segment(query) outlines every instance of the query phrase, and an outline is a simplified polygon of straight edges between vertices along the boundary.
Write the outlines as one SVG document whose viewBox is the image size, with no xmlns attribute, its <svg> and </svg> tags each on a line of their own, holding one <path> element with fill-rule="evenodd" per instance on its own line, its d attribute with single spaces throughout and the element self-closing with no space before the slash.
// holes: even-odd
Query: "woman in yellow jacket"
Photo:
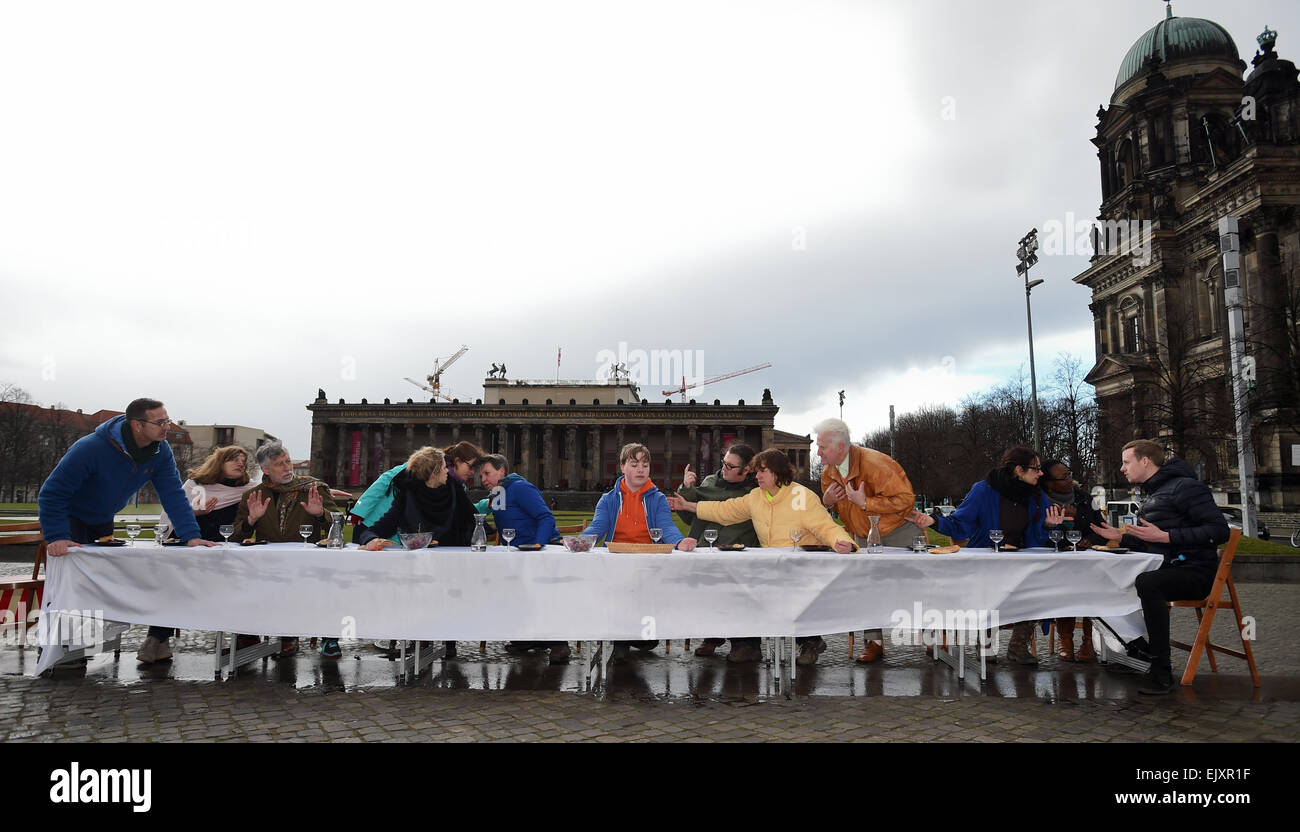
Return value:
<svg viewBox="0 0 1300 832">
<path fill-rule="evenodd" d="M 812 534 L 820 542 L 843 554 L 854 551 L 858 548 L 850 535 L 833 520 L 816 494 L 801 485 L 793 483 L 793 471 L 787 455 L 778 449 L 767 449 L 754 456 L 747 469 L 756 475 L 758 486 L 744 496 L 722 501 L 689 502 L 677 494 L 668 498 L 670 509 L 697 512 L 701 519 L 727 525 L 751 520 L 762 547 L 771 548 L 783 546 L 793 530 Z M 800 652 L 796 662 L 801 665 L 813 665 L 826 646 L 822 636 L 799 637 Z"/>
</svg>

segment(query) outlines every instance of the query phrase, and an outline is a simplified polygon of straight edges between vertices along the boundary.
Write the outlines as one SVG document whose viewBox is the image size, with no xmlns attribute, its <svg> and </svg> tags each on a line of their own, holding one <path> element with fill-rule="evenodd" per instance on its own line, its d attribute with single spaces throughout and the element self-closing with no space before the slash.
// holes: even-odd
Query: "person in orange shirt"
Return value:
<svg viewBox="0 0 1300 832">
<path fill-rule="evenodd" d="M 638 443 L 628 443 L 620 450 L 620 462 L 623 473 L 612 489 L 600 497 L 591 524 L 581 533 L 597 535 L 597 544 L 604 542 L 653 543 L 650 528 L 660 530 L 660 542 L 674 544 L 682 551 L 693 551 L 696 543 L 695 539 L 683 537 L 673 521 L 667 499 L 650 480 L 651 460 L 648 448 Z M 620 663 L 626 660 L 633 645 L 648 652 L 658 646 L 658 640 L 644 641 L 614 641 L 611 662 Z"/>
<path fill-rule="evenodd" d="M 908 519 L 915 505 L 915 497 L 911 483 L 901 466 L 888 455 L 875 450 L 852 444 L 847 423 L 831 417 L 814 426 L 818 456 L 823 464 L 821 479 L 823 504 L 836 512 L 857 543 L 865 548 L 873 516 L 878 516 L 879 532 L 884 546 L 910 548 L 916 536 L 925 536 L 924 531 Z M 883 632 L 878 629 L 867 631 L 864 651 L 856 660 L 859 664 L 879 661 L 883 655 Z"/>
</svg>

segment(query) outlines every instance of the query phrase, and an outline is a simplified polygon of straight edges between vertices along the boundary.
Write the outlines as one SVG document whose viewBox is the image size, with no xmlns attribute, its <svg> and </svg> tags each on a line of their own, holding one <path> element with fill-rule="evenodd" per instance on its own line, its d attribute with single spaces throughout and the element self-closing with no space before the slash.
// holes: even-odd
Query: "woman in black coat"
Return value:
<svg viewBox="0 0 1300 832">
<path fill-rule="evenodd" d="M 399 532 L 429 532 L 441 545 L 468 546 L 475 526 L 474 507 L 462 482 L 449 480 L 443 451 L 427 446 L 412 454 L 403 470 L 392 479 L 390 486 L 394 499 L 390 509 L 372 525 L 358 528 L 357 542 L 367 549 L 376 550 L 383 548 L 391 536 Z"/>
</svg>

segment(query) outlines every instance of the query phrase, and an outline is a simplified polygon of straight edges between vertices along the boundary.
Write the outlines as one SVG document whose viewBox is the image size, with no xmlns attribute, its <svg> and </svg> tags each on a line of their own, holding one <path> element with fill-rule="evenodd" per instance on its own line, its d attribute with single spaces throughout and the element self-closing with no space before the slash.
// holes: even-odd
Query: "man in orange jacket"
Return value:
<svg viewBox="0 0 1300 832">
<path fill-rule="evenodd" d="M 883 545 L 910 548 L 915 537 L 926 533 L 907 519 L 916 502 L 912 486 L 904 470 L 890 456 L 874 450 L 852 444 L 848 425 L 842 419 L 825 419 L 814 427 L 817 451 L 823 466 L 821 481 L 824 505 L 836 512 L 860 547 L 865 550 L 872 516 L 879 516 L 878 526 Z M 867 642 L 863 653 L 855 660 L 859 663 L 875 662 L 883 656 L 883 633 L 879 629 L 866 632 Z"/>
</svg>

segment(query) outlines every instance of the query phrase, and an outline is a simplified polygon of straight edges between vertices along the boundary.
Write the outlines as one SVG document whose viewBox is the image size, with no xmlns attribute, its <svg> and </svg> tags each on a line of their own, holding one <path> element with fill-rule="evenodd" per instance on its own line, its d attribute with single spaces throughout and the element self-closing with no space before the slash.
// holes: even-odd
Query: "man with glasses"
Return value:
<svg viewBox="0 0 1300 832">
<path fill-rule="evenodd" d="M 908 519 L 915 505 L 915 497 L 911 483 L 901 466 L 888 455 L 875 450 L 852 444 L 847 423 L 833 418 L 818 423 L 814 428 L 818 456 L 823 464 L 821 483 L 824 505 L 836 512 L 859 546 L 865 549 L 872 516 L 879 516 L 879 530 L 884 546 L 910 548 L 916 537 L 926 533 Z M 863 664 L 878 661 L 883 657 L 883 632 L 877 629 L 867 631 L 864 651 L 855 661 Z"/>
<path fill-rule="evenodd" d="M 73 444 L 44 483 L 38 496 L 39 517 L 48 557 L 63 557 L 70 549 L 113 534 L 114 518 L 146 482 L 151 482 L 180 539 L 190 546 L 214 546 L 218 544 L 202 539 L 198 523 L 184 491 L 171 449 L 165 438 L 170 422 L 163 402 L 142 397 L 129 403 L 124 415 L 113 417 Z M 142 663 L 171 660 L 169 641 L 172 628 L 152 626 L 136 658 Z"/>
</svg>

